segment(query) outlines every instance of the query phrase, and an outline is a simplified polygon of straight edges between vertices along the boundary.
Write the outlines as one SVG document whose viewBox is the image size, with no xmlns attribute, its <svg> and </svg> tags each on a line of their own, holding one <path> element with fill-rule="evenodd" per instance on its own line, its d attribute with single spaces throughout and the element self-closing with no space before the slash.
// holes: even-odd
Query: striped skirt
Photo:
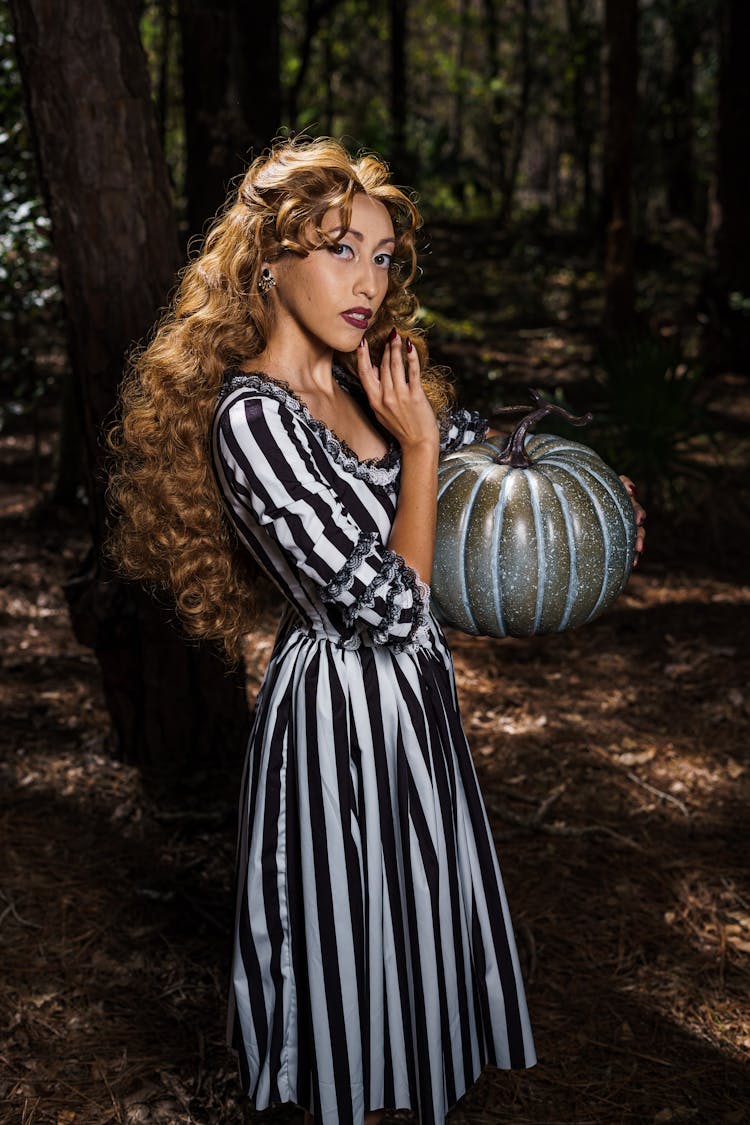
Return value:
<svg viewBox="0 0 750 1125">
<path fill-rule="evenodd" d="M 345 649 L 287 617 L 282 623 L 256 703 L 242 781 L 236 867 L 236 914 L 228 1013 L 228 1042 L 237 1051 L 243 1088 L 255 1110 L 289 1101 L 314 1113 L 316 1125 L 361 1125 L 367 1110 L 412 1108 L 424 1125 L 438 1124 L 488 1065 L 503 1068 L 530 1067 L 536 1060 L 512 926 L 491 831 L 459 713 L 452 659 L 439 626 L 431 617 L 434 645 L 399 654 L 382 645 Z"/>
</svg>

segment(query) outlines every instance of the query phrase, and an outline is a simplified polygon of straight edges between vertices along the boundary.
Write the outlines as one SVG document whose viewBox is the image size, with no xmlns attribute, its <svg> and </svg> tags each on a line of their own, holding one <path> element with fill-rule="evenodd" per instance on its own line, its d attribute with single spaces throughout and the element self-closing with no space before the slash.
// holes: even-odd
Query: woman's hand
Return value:
<svg viewBox="0 0 750 1125">
<path fill-rule="evenodd" d="M 404 364 L 402 342 L 394 329 L 385 347 L 379 369 L 372 364 L 366 338 L 357 350 L 358 373 L 376 417 L 396 438 L 402 449 L 427 444 L 439 447 L 439 423 L 421 384 L 421 374 L 417 350 L 412 347 L 406 349 L 408 376 Z"/>
<path fill-rule="evenodd" d="M 620 479 L 625 487 L 630 497 L 635 512 L 637 529 L 635 556 L 633 565 L 634 569 L 638 564 L 639 559 L 643 549 L 646 532 L 645 527 L 646 513 L 643 507 L 639 504 L 635 498 L 636 488 L 632 481 L 626 476 L 620 475 Z"/>
</svg>

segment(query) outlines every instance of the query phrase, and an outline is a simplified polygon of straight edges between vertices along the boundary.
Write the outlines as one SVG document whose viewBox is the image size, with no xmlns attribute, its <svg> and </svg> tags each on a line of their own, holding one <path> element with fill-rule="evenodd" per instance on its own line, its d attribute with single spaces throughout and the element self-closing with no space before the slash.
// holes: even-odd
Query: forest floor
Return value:
<svg viewBox="0 0 750 1125">
<path fill-rule="evenodd" d="M 488 1068 L 447 1117 L 453 1125 L 647 1125 L 670 1122 L 734 1125 L 750 1121 L 750 830 L 750 588 L 741 551 L 747 533 L 731 473 L 695 511 L 680 516 L 649 509 L 647 552 L 617 605 L 595 624 L 560 636 L 501 641 L 445 630 L 454 656 L 463 719 L 491 820 L 519 944 L 539 1062 L 534 1068 L 510 1073 Z M 86 511 L 60 511 L 47 503 L 56 419 L 52 413 L 42 430 L 40 488 L 31 486 L 32 437 L 22 428 L 0 435 L 0 516 L 4 542 L 0 618 L 3 633 L 0 743 L 2 854 L 0 896 L 0 1125 L 172 1125 L 302 1121 L 301 1110 L 282 1108 L 254 1114 L 240 1095 L 235 1060 L 223 1043 L 237 800 L 241 765 L 175 801 L 146 787 L 137 770 L 107 756 L 108 724 L 95 658 L 72 634 L 61 584 L 86 552 Z M 547 310 L 547 328 L 529 336 L 514 330 L 510 313 L 494 340 L 514 390 L 526 383 L 575 386 L 590 375 L 585 323 L 570 327 Z M 750 382 L 730 375 L 715 382 L 715 408 L 729 434 L 743 430 L 750 415 Z M 248 643 L 249 696 L 257 689 L 274 637 L 276 617 L 271 609 Z M 441 359 L 479 369 L 485 344 L 442 325 Z M 384 1121 L 416 1121 L 416 1114 L 399 1110 Z"/>
</svg>

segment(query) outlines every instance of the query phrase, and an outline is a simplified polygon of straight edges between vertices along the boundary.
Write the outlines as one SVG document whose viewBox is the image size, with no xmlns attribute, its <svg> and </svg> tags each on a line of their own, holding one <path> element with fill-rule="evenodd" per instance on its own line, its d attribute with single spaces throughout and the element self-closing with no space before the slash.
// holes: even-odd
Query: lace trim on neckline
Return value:
<svg viewBox="0 0 750 1125">
<path fill-rule="evenodd" d="M 267 393 L 283 402 L 313 429 L 332 458 L 354 476 L 376 485 L 387 486 L 394 482 L 400 470 L 400 447 L 395 438 L 391 438 L 388 451 L 381 458 L 368 458 L 360 460 L 353 449 L 321 420 L 312 415 L 308 407 L 286 380 L 271 376 L 264 372 L 245 372 L 235 366 L 225 371 L 217 402 L 222 401 L 232 390 L 249 383 L 254 385 L 263 393 Z M 339 383 L 347 390 L 353 389 L 351 379 L 344 370 L 334 366 L 333 373 Z"/>
</svg>

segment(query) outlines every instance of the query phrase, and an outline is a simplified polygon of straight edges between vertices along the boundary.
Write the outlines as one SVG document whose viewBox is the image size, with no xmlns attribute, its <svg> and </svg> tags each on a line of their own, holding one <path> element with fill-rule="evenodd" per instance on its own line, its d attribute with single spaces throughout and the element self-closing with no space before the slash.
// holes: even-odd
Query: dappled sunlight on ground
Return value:
<svg viewBox="0 0 750 1125">
<path fill-rule="evenodd" d="M 745 1060 L 750 1042 L 750 929 L 747 808 L 750 791 L 748 668 L 750 590 L 702 575 L 648 570 L 647 561 L 615 608 L 598 622 L 569 634 L 525 640 L 476 638 L 450 630 L 463 717 L 488 809 L 514 918 L 540 1060 L 530 1072 L 509 1074 L 489 1069 L 449 1116 L 457 1122 L 742 1122 L 750 1092 Z M 14 514 L 1 608 L 5 642 L 2 696 L 4 871 L 0 901 L 4 1023 L 3 1123 L 236 1122 L 244 1117 L 233 1060 L 223 1045 L 238 759 L 234 776 L 200 779 L 193 794 L 174 804 L 145 790 L 136 770 L 111 760 L 95 660 L 72 637 L 59 584 L 84 541 L 84 524 L 32 516 Z M 248 641 L 250 698 L 255 694 L 273 639 L 275 616 Z M 297 1120 L 296 1111 L 277 1111 L 262 1119 Z"/>
</svg>

